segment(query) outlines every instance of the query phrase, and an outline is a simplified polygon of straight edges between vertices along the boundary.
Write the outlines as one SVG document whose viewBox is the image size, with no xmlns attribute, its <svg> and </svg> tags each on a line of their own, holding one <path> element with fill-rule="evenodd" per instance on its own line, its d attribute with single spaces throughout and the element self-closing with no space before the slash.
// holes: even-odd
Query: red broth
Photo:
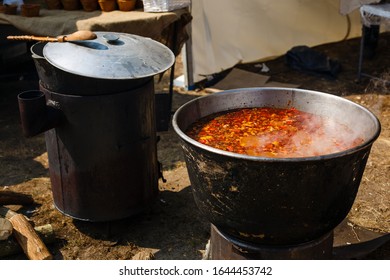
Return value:
<svg viewBox="0 0 390 280">
<path fill-rule="evenodd" d="M 361 144 L 364 140 L 355 133 L 349 128 L 328 118 L 323 117 L 298 110 L 294 108 L 283 109 L 263 107 L 264 108 L 247 108 L 214 114 L 199 120 L 190 126 L 186 132 L 188 136 L 201 143 L 212 147 L 226 151 L 254 156 L 284 158 L 316 156 L 340 152 Z"/>
</svg>

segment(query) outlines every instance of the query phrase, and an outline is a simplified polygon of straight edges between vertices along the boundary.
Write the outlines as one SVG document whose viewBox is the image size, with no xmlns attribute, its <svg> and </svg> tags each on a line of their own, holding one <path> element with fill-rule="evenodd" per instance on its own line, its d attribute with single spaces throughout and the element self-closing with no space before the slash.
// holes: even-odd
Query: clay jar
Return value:
<svg viewBox="0 0 390 280">
<path fill-rule="evenodd" d="M 23 4 L 21 7 L 21 15 L 25 17 L 37 17 L 39 16 L 40 8 L 41 7 L 40 4 Z"/>
<path fill-rule="evenodd" d="M 131 11 L 135 9 L 136 3 L 138 1 L 134 0 L 117 0 L 118 6 L 120 11 Z"/>
<path fill-rule="evenodd" d="M 79 0 L 61 0 L 62 6 L 63 4 L 63 9 L 66 10 L 70 11 L 75 10 L 79 10 L 81 6 Z"/>
<path fill-rule="evenodd" d="M 0 13 L 8 14 L 12 15 L 16 15 L 17 9 L 17 5 L 10 5 L 4 4 L 0 4 Z"/>
<path fill-rule="evenodd" d="M 62 5 L 61 0 L 45 0 L 46 5 L 48 10 L 57 10 L 62 9 Z"/>
<path fill-rule="evenodd" d="M 98 0 L 80 0 L 82 6 L 84 11 L 91 12 L 97 10 L 99 5 L 98 4 Z"/>
<path fill-rule="evenodd" d="M 102 11 L 104 12 L 108 12 L 112 11 L 116 9 L 116 1 L 114 0 L 99 0 L 99 5 Z"/>
</svg>

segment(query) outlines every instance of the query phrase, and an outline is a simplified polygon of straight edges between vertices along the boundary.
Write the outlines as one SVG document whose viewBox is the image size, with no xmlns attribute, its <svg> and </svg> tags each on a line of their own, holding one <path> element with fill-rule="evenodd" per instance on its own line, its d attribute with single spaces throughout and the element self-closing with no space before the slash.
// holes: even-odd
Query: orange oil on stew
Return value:
<svg viewBox="0 0 390 280">
<path fill-rule="evenodd" d="M 214 114 L 201 119 L 190 126 L 186 131 L 186 135 L 201 143 L 219 149 L 236 153 L 254 156 L 284 158 L 316 156 L 340 152 L 361 144 L 364 140 L 355 133 L 349 128 L 328 118 L 301 111 L 294 108 L 283 109 L 277 108 L 261 107 L 263 108 L 246 108 Z"/>
</svg>

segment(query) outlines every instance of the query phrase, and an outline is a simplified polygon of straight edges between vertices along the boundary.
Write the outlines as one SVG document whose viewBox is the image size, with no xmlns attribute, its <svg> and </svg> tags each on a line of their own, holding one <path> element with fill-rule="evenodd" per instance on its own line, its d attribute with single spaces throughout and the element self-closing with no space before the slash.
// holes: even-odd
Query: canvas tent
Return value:
<svg viewBox="0 0 390 280">
<path fill-rule="evenodd" d="M 361 21 L 358 7 L 363 3 L 372 2 L 377 2 L 380 0 L 324 0 L 318 1 L 304 0 L 192 0 L 191 12 L 193 19 L 190 29 L 191 38 L 186 47 L 184 54 L 185 68 L 185 85 L 190 88 L 197 82 L 203 80 L 208 76 L 230 68 L 239 63 L 246 63 L 264 60 L 285 54 L 291 48 L 299 45 L 314 46 L 361 36 Z"/>
</svg>

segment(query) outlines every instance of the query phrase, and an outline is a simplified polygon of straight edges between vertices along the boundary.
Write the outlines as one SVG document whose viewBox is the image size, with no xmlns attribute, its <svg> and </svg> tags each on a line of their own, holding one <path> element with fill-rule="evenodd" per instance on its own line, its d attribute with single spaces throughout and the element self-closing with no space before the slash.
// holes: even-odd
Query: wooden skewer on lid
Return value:
<svg viewBox="0 0 390 280">
<path fill-rule="evenodd" d="M 66 42 L 77 41 L 92 40 L 97 38 L 96 34 L 90 31 L 85 30 L 81 30 L 68 35 L 62 35 L 55 37 L 50 37 L 29 35 L 11 36 L 7 36 L 8 41 L 9 40 L 31 41 L 52 42 Z"/>
</svg>

